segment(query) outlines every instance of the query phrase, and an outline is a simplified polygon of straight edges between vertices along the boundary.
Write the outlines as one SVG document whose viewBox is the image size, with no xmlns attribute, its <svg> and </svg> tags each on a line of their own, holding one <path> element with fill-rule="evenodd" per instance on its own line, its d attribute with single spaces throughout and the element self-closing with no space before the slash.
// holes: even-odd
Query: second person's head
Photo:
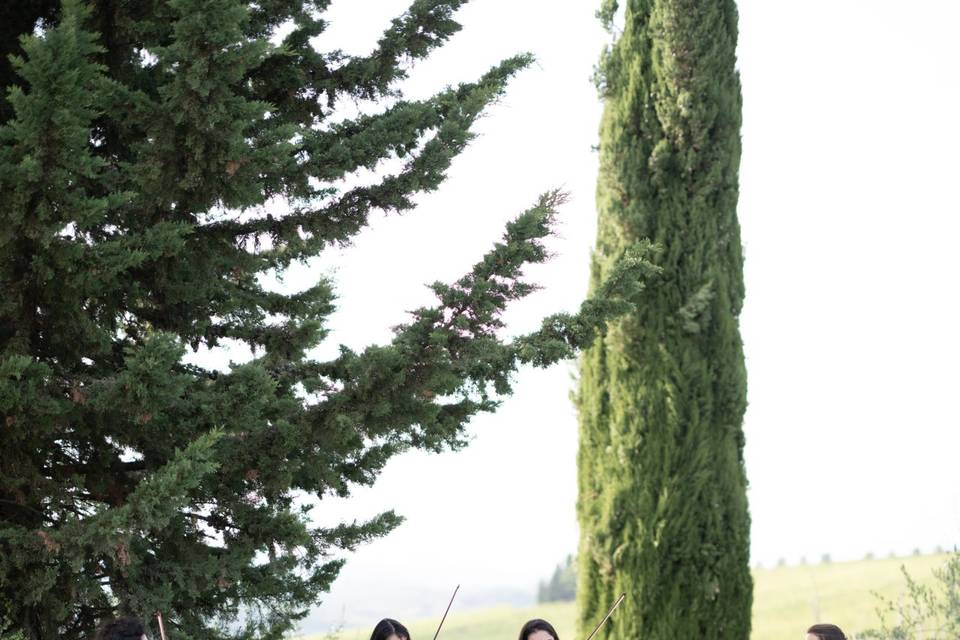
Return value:
<svg viewBox="0 0 960 640">
<path fill-rule="evenodd" d="M 817 624 L 810 627 L 807 632 L 807 640 L 846 640 L 846 636 L 838 626 L 831 624 Z"/>
<path fill-rule="evenodd" d="M 371 635 L 370 640 L 411 640 L 410 635 L 406 627 L 397 621 L 389 618 L 383 618 L 375 627 Z"/>
<path fill-rule="evenodd" d="M 520 632 L 518 640 L 559 640 L 557 633 L 552 625 L 547 621 L 540 619 L 533 619 L 524 624 Z"/>
</svg>

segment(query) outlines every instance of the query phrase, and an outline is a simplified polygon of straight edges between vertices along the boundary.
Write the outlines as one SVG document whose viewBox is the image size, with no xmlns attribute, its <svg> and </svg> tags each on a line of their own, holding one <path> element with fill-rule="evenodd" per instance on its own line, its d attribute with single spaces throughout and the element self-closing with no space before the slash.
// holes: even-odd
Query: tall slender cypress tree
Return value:
<svg viewBox="0 0 960 640">
<path fill-rule="evenodd" d="M 325 0 L 89 0 L 6 2 L 0 9 L 0 48 L 0 78 L 9 89 L 0 101 L 0 531 L 0 636 L 19 631 L 27 640 L 87 638 L 99 619 L 121 613 L 145 616 L 162 609 L 174 638 L 278 638 L 330 587 L 340 567 L 337 552 L 389 531 L 400 519 L 390 511 L 365 522 L 319 527 L 297 496 L 348 495 L 353 486 L 371 484 L 388 459 L 409 448 L 440 450 L 464 445 L 464 424 L 479 411 L 494 411 L 519 363 L 545 365 L 570 356 L 613 314 L 623 312 L 647 265 L 639 259 L 626 260 L 576 315 L 551 315 L 535 333 L 505 340 L 500 317 L 506 305 L 535 289 L 521 277 L 525 265 L 546 260 L 544 241 L 563 196 L 550 192 L 508 226 L 502 240 L 456 283 L 432 285 L 437 303 L 414 311 L 390 343 L 320 361 L 310 353 L 328 335 L 323 322 L 333 308 L 333 285 L 324 278 L 293 294 L 278 293 L 269 283 L 287 267 L 347 241 L 367 224 L 369 212 L 410 210 L 414 194 L 439 187 L 451 162 L 470 140 L 472 124 L 530 57 L 511 57 L 480 78 L 419 101 L 406 100 L 396 87 L 407 65 L 424 57 L 460 29 L 452 14 L 464 0 L 417 0 L 388 27 L 371 55 L 355 56 L 323 49 Z M 185 349 L 249 346 L 252 359 L 223 371 L 185 363 Z M 398 172 L 345 189 L 343 180 L 392 158 L 404 161 Z M 334 121 L 335 106 L 345 99 L 361 105 L 364 116 Z"/>
<path fill-rule="evenodd" d="M 746 378 L 738 320 L 744 295 L 741 243 L 736 213 L 740 148 L 741 96 L 735 61 L 737 15 L 734 0 L 627 0 L 622 33 L 604 53 L 597 78 L 606 103 L 601 128 L 597 243 L 592 266 L 593 285 L 601 283 L 623 251 L 639 238 L 651 238 L 662 250 L 656 261 L 663 274 L 638 303 L 636 312 L 611 324 L 602 339 L 584 353 L 577 401 L 581 424 L 578 513 L 581 529 L 578 596 L 581 631 L 593 624 L 622 591 L 628 600 L 604 634 L 625 640 L 748 639 L 753 585 L 749 569 L 749 520 L 744 469 L 742 420 L 746 404 Z M 608 1 L 599 14 L 609 27 L 617 7 Z"/>
</svg>

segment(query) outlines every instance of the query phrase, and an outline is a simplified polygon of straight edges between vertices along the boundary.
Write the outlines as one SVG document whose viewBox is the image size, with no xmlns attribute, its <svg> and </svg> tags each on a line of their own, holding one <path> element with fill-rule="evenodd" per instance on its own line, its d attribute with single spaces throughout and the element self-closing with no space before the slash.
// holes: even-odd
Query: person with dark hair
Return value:
<svg viewBox="0 0 960 640">
<path fill-rule="evenodd" d="M 101 624 L 96 633 L 95 640 L 147 640 L 146 630 L 142 621 L 138 618 L 129 616 L 108 620 Z"/>
<path fill-rule="evenodd" d="M 372 632 L 370 640 L 410 640 L 410 634 L 406 627 L 396 620 L 388 618 L 384 618 L 377 624 Z"/>
<path fill-rule="evenodd" d="M 532 619 L 525 623 L 521 629 L 518 640 L 559 640 L 558 634 L 550 623 L 541 619 Z"/>
<path fill-rule="evenodd" d="M 806 640 L 847 640 L 845 635 L 841 629 L 837 626 L 832 624 L 816 624 L 807 629 L 807 636 Z"/>
</svg>

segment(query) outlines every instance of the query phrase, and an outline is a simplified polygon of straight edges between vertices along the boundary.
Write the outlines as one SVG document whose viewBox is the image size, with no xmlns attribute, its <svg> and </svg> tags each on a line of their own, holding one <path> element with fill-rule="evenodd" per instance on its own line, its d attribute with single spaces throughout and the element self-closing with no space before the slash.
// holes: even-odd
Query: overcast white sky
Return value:
<svg viewBox="0 0 960 640">
<path fill-rule="evenodd" d="M 832 554 L 835 559 L 952 545 L 960 540 L 960 424 L 956 392 L 959 356 L 956 241 L 960 234 L 957 198 L 960 96 L 958 78 L 960 4 L 952 1 L 742 0 L 739 58 L 745 100 L 740 212 L 746 255 L 747 303 L 741 320 L 749 371 L 749 409 L 746 419 L 754 563 Z M 540 61 L 512 84 L 507 98 L 480 123 L 481 137 L 457 160 L 440 192 L 421 198 L 419 209 L 402 217 L 377 216 L 353 246 L 287 278 L 290 284 L 306 286 L 321 273 L 335 272 L 340 296 L 330 348 L 340 342 L 356 348 L 390 339 L 389 327 L 405 319 L 404 311 L 430 301 L 424 282 L 457 278 L 498 238 L 505 223 L 547 189 L 562 185 L 574 198 L 562 211 L 562 237 L 552 242 L 558 258 L 529 274 L 546 288 L 511 311 L 509 327 L 517 333 L 531 329 L 546 312 L 575 308 L 585 293 L 589 252 L 594 236 L 595 142 L 601 107 L 588 77 L 606 36 L 593 17 L 593 0 L 476 0 L 458 13 L 466 28 L 429 61 L 417 66 L 408 85 L 411 95 L 426 95 L 449 83 L 473 79 L 502 58 L 529 49 Z M 414 453 L 394 460 L 373 489 L 360 491 L 347 503 L 325 502 L 319 513 L 325 519 L 364 517 L 392 507 L 408 519 L 396 533 L 359 550 L 313 619 L 372 625 L 379 615 L 439 614 L 451 588 L 460 583 L 462 606 L 531 590 L 577 543 L 575 462 L 577 422 L 568 398 L 573 366 L 559 366 L 547 371 L 522 371 L 514 395 L 498 414 L 475 420 L 473 445 L 461 453 L 430 456 Z M 329 15 L 334 23 L 323 45 L 363 54 L 408 0 L 335 0 Z"/>
</svg>

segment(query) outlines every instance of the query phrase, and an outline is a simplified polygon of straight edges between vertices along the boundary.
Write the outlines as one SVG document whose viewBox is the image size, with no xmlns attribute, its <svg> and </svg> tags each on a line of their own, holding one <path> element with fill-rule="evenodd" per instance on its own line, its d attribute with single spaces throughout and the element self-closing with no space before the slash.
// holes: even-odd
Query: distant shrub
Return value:
<svg viewBox="0 0 960 640">
<path fill-rule="evenodd" d="M 955 640 L 960 637 L 960 552 L 954 552 L 942 568 L 934 571 L 935 582 L 933 586 L 919 584 L 901 567 L 907 582 L 907 592 L 895 601 L 882 598 L 877 611 L 881 621 L 880 628 L 867 631 L 856 638 L 866 640 Z"/>
<path fill-rule="evenodd" d="M 821 564 L 830 564 L 832 561 L 831 555 L 829 554 L 823 554 L 821 557 Z"/>
</svg>

